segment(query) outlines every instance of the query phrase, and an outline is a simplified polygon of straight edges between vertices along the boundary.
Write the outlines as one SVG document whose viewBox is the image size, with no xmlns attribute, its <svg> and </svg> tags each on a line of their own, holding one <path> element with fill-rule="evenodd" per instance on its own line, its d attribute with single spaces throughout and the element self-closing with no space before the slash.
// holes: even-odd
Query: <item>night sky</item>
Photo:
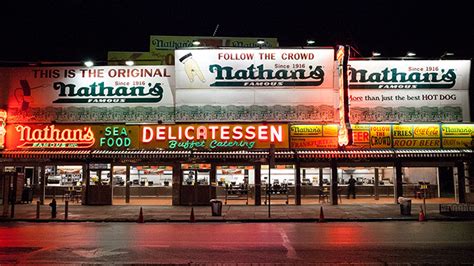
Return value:
<svg viewBox="0 0 474 266">
<path fill-rule="evenodd" d="M 107 51 L 149 51 L 149 35 L 170 35 L 211 36 L 217 24 L 221 25 L 216 36 L 263 37 L 277 37 L 281 47 L 304 45 L 307 38 L 314 38 L 319 46 L 333 46 L 339 44 L 350 44 L 364 56 L 370 56 L 372 51 L 378 51 L 388 57 L 404 56 L 408 50 L 416 52 L 419 57 L 438 58 L 445 52 L 454 52 L 458 58 L 472 58 L 474 43 L 474 33 L 472 19 L 473 8 L 471 1 L 351 1 L 347 3 L 340 1 L 287 1 L 281 2 L 264 0 L 244 1 L 189 1 L 171 0 L 167 1 L 111 0 L 24 1 L 16 0 L 1 4 L 0 27 L 1 44 L 0 61 L 81 61 L 86 58 L 102 61 L 106 60 Z"/>
</svg>

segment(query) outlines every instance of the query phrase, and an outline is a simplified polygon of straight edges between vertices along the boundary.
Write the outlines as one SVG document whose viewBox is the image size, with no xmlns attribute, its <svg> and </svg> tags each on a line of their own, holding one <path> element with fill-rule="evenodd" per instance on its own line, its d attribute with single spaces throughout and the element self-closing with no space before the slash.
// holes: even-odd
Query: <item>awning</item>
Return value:
<svg viewBox="0 0 474 266">
<path fill-rule="evenodd" d="M 210 160 L 224 160 L 228 159 L 239 160 L 266 160 L 269 156 L 269 150 L 219 151 L 180 151 L 158 150 L 43 150 L 39 151 L 27 150 L 11 150 L 0 152 L 1 158 L 37 159 L 168 159 L 185 160 L 189 159 Z M 297 158 L 306 160 L 317 159 L 379 159 L 440 158 L 460 158 L 473 155 L 473 150 L 469 149 L 372 149 L 360 149 L 358 150 L 277 150 L 275 153 L 275 159 L 281 161 L 291 161 Z"/>
<path fill-rule="evenodd" d="M 1 158 L 10 158 L 33 159 L 37 158 L 40 159 L 75 159 L 73 158 L 82 159 L 87 158 L 90 154 L 90 150 L 72 150 L 74 151 L 66 150 L 43 150 L 39 151 L 25 150 L 14 150 L 10 151 L 5 151 L 1 152 Z"/>
<path fill-rule="evenodd" d="M 245 150 L 243 151 L 208 151 L 204 152 L 196 151 L 192 153 L 192 156 L 198 159 L 263 159 L 268 158 L 268 151 L 249 151 Z"/>
<path fill-rule="evenodd" d="M 93 150 L 91 153 L 91 158 L 98 158 L 98 159 L 102 158 L 111 159 L 115 158 L 128 159 L 137 159 L 141 158 L 146 159 L 183 159 L 189 157 L 192 151 L 177 151 L 155 150 Z"/>
<path fill-rule="evenodd" d="M 469 154 L 473 154 L 473 150 L 469 149 L 393 149 L 360 149 L 358 150 L 297 150 L 296 153 L 298 158 L 307 159 L 315 158 L 328 159 L 346 159 L 369 158 L 383 159 L 384 158 L 390 159 L 391 158 L 435 158 L 458 157 L 464 157 Z"/>
</svg>

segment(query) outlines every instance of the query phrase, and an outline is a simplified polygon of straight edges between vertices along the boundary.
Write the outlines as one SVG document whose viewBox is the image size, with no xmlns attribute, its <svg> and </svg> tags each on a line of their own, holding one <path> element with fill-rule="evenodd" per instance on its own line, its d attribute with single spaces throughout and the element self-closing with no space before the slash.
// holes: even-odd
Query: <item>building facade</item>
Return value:
<svg viewBox="0 0 474 266">
<path fill-rule="evenodd" d="M 350 203 L 348 187 L 350 177 L 355 178 L 357 198 L 395 202 L 399 196 L 424 197 L 452 202 L 469 202 L 474 127 L 469 112 L 470 60 L 348 60 L 347 51 L 330 48 L 292 49 L 219 48 L 215 49 L 179 49 L 174 52 L 174 65 L 70 67 L 22 67 L 0 69 L 1 103 L 3 124 L 0 133 L 3 202 L 14 193 L 18 202 L 29 190 L 43 202 L 53 197 L 71 197 L 86 205 L 105 204 L 125 204 L 138 199 L 151 199 L 159 205 L 207 205 L 211 199 L 218 198 L 229 204 L 267 204 L 269 196 L 275 204 L 317 204 L 328 201 L 332 204 Z"/>
</svg>

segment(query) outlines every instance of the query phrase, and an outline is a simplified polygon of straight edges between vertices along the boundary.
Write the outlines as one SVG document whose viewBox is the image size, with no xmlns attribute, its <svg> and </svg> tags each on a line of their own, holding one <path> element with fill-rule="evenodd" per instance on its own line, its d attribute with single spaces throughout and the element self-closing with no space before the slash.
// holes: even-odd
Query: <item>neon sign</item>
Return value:
<svg viewBox="0 0 474 266">
<path fill-rule="evenodd" d="M 339 84 L 339 124 L 340 128 L 339 131 L 338 142 L 339 146 L 347 146 L 350 142 L 350 133 L 348 128 L 349 118 L 348 90 L 348 86 L 347 64 L 349 53 L 349 47 L 339 46 L 336 57 L 337 57 L 338 66 Z"/>
<path fill-rule="evenodd" d="M 0 110 L 0 149 L 4 149 L 5 147 L 5 139 L 6 129 L 5 129 L 7 117 L 7 113 L 5 110 L 1 109 Z"/>
<path fill-rule="evenodd" d="M 20 125 L 15 126 L 15 130 L 20 133 L 19 141 L 23 142 L 22 144 L 17 146 L 17 148 L 27 149 L 36 148 L 64 148 L 83 149 L 92 147 L 95 142 L 95 139 L 91 127 L 85 126 L 81 128 L 72 129 L 68 128 L 58 128 L 54 125 L 45 126 L 44 128 L 38 128 L 32 129 L 30 126 Z"/>
<path fill-rule="evenodd" d="M 145 145 L 162 145 L 170 149 L 192 149 L 196 148 L 211 149 L 243 148 L 245 149 L 260 148 L 268 146 L 272 143 L 286 147 L 287 139 L 287 127 L 280 124 L 260 125 L 214 124 L 197 125 L 197 124 L 179 125 L 170 126 L 162 125 L 141 127 L 141 142 Z"/>
</svg>

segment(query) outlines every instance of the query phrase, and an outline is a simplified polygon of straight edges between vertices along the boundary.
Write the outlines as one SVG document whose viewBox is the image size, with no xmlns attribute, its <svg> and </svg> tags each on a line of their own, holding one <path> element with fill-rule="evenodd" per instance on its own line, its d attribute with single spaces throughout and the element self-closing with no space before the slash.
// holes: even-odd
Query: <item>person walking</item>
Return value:
<svg viewBox="0 0 474 266">
<path fill-rule="evenodd" d="M 347 199 L 349 199 L 351 194 L 352 194 L 353 199 L 357 198 L 355 196 L 356 193 L 355 188 L 356 181 L 351 174 L 349 181 L 348 180 L 349 185 L 348 186 Z"/>
</svg>

